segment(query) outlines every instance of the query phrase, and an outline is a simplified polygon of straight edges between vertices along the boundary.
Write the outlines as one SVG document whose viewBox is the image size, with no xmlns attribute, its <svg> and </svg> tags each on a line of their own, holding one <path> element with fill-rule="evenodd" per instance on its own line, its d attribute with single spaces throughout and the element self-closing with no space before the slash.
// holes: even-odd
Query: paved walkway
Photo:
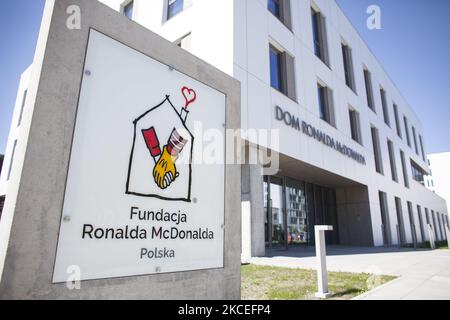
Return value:
<svg viewBox="0 0 450 320">
<path fill-rule="evenodd" d="M 349 247 L 327 246 L 327 263 L 329 271 L 337 271 L 392 275 L 400 277 L 355 299 L 393 299 L 397 300 L 406 299 L 429 299 L 450 300 L 450 250 L 420 250 L 389 248 L 363 248 Z M 249 261 L 254 264 L 294 268 L 316 269 L 315 248 L 298 248 L 287 251 L 277 250 L 269 250 L 266 257 L 258 258 L 253 258 Z"/>
</svg>

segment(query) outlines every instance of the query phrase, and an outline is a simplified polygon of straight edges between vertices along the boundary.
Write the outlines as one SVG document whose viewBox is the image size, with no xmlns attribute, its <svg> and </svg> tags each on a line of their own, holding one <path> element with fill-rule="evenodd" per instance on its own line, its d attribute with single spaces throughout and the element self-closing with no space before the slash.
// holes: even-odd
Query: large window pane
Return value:
<svg viewBox="0 0 450 320">
<path fill-rule="evenodd" d="M 290 182 L 286 188 L 287 204 L 287 216 L 288 238 L 288 244 L 293 245 L 304 244 L 309 242 L 309 236 L 307 228 L 307 220 L 306 201 L 304 185 L 303 183 L 299 183 Z"/>
<path fill-rule="evenodd" d="M 366 91 L 367 103 L 370 109 L 375 112 L 375 107 L 374 102 L 372 85 L 371 74 L 368 70 L 364 70 L 364 74 L 365 84 Z"/>
<path fill-rule="evenodd" d="M 282 85 L 281 64 L 281 53 L 276 49 L 272 46 L 270 46 L 270 68 L 271 86 L 275 89 L 282 91 L 283 87 Z"/>
<path fill-rule="evenodd" d="M 268 0 L 268 7 L 269 11 L 277 17 L 280 18 L 280 0 Z"/>
<path fill-rule="evenodd" d="M 283 188 L 281 182 L 275 181 L 270 184 L 271 209 L 272 227 L 272 245 L 276 246 L 279 245 L 285 245 L 285 232 L 284 221 L 283 198 Z"/>
<path fill-rule="evenodd" d="M 372 126 L 371 131 L 373 147 L 376 171 L 381 174 L 383 174 L 384 173 L 382 163 L 381 151 L 380 146 L 378 129 Z"/>
<path fill-rule="evenodd" d="M 349 110 L 349 116 L 351 132 L 351 136 L 353 140 L 361 144 L 362 144 L 362 141 L 360 131 L 359 115 L 357 111 L 350 109 Z"/>
<path fill-rule="evenodd" d="M 167 20 L 168 20 L 176 15 L 182 11 L 184 6 L 184 1 L 182 0 L 169 0 L 168 3 L 168 9 Z"/>
<path fill-rule="evenodd" d="M 134 1 L 131 1 L 125 6 L 123 10 L 123 14 L 130 19 L 134 18 L 133 17 L 133 11 L 134 5 Z"/>
</svg>

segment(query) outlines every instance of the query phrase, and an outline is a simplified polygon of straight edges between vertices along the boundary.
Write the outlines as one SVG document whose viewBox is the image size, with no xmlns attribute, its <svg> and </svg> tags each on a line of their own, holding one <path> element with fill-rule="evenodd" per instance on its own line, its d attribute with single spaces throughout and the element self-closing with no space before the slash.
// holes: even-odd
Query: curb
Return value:
<svg viewBox="0 0 450 320">
<path fill-rule="evenodd" d="M 376 292 L 402 279 L 402 276 L 398 276 L 398 278 L 392 280 L 371 290 L 353 298 L 350 300 L 363 300 L 363 299 L 371 294 Z"/>
</svg>

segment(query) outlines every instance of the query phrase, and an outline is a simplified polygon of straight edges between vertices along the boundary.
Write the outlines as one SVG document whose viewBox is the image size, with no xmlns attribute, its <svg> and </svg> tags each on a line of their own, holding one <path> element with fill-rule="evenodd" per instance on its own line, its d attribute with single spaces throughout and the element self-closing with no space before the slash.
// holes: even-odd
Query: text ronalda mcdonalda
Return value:
<svg viewBox="0 0 450 320">
<path fill-rule="evenodd" d="M 159 211 L 146 211 L 142 210 L 137 207 L 131 207 L 130 216 L 130 221 L 144 221 L 164 223 L 172 223 L 176 226 L 169 228 L 165 228 L 161 226 L 153 226 L 148 228 L 137 225 L 133 226 L 126 225 L 122 227 L 110 228 L 101 227 L 90 224 L 83 224 L 82 239 L 115 240 L 142 240 L 149 239 L 172 240 L 210 240 L 214 239 L 214 232 L 206 228 L 200 228 L 193 230 L 184 230 L 179 228 L 180 225 L 187 223 L 187 214 L 179 212 L 173 213 L 166 212 L 162 209 Z"/>
</svg>

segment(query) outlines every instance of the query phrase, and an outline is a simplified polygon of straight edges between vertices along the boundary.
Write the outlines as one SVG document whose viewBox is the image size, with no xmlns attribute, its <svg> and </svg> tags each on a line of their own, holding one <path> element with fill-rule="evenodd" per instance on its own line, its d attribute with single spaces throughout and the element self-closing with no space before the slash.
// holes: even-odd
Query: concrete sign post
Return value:
<svg viewBox="0 0 450 320">
<path fill-rule="evenodd" d="M 331 295 L 328 288 L 328 274 L 326 262 L 326 250 L 325 231 L 332 231 L 334 226 L 319 226 L 315 225 L 315 242 L 317 262 L 318 292 L 314 295 L 318 298 L 323 299 L 329 298 Z"/>
<path fill-rule="evenodd" d="M 0 242 L 0 299 L 240 299 L 240 293 L 240 221 L 240 166 L 226 163 L 226 146 L 231 146 L 225 131 L 240 129 L 240 84 L 232 78 L 97 1 L 47 0 L 27 98 L 27 108 L 32 110 L 23 123 L 29 126 L 28 140 L 16 160 L 23 163 L 21 173 L 12 183 L 3 213 L 1 230 L 7 230 L 8 240 Z M 79 27 L 74 26 L 73 19 L 79 19 Z M 212 157 L 212 138 L 216 157 Z M 78 17 L 73 16 L 73 12 L 82 12 Z"/>
<path fill-rule="evenodd" d="M 433 251 L 435 248 L 435 242 L 433 229 L 431 224 L 428 224 L 427 226 L 429 237 L 430 246 Z"/>
</svg>

